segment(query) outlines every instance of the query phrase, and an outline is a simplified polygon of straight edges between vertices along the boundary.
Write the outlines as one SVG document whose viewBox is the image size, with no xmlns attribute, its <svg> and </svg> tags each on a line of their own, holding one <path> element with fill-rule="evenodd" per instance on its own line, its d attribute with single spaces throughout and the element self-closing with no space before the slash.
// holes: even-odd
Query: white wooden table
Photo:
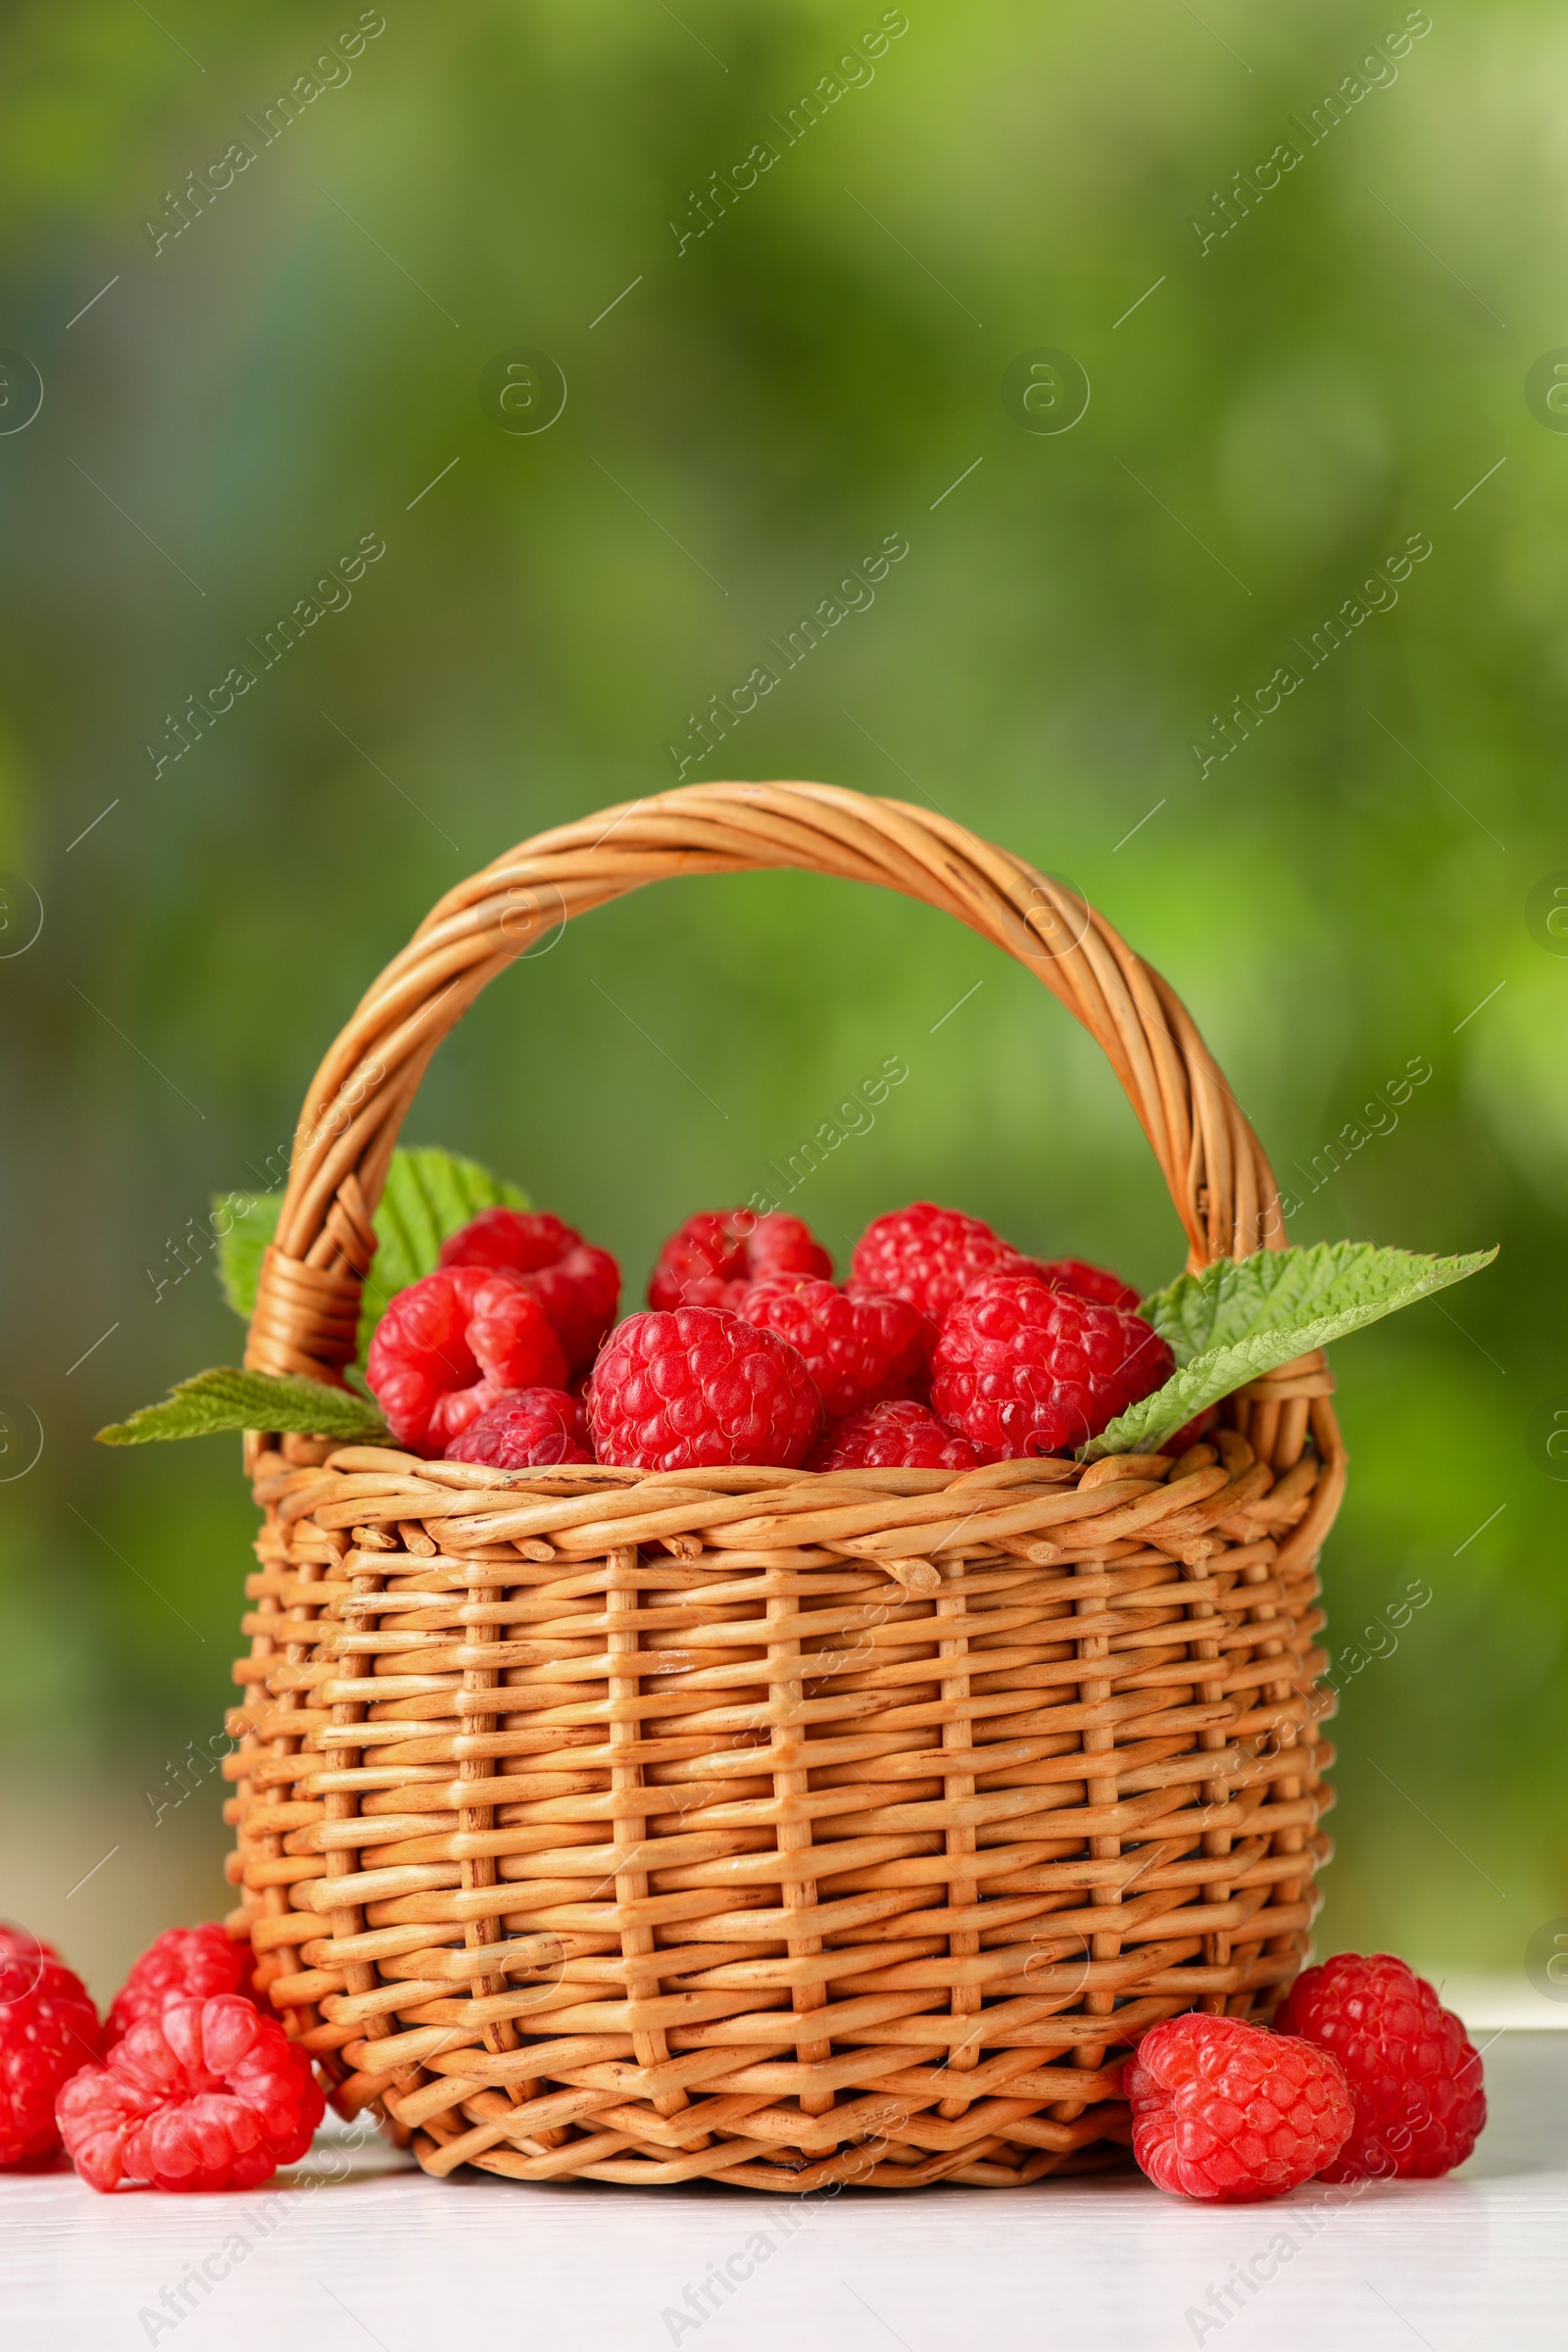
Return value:
<svg viewBox="0 0 1568 2352">
<path fill-rule="evenodd" d="M 1206 2211 L 1164 2197 L 1137 2178 L 1042 2184 L 1025 2191 L 936 2190 L 779 2202 L 709 2186 L 655 2193 L 589 2184 L 527 2188 L 479 2178 L 436 2184 L 385 2149 L 320 2138 L 311 2160 L 264 2191 L 238 2197 L 96 2196 L 70 2176 L 0 2178 L 0 2344 L 6 2352 L 96 2352 L 177 2341 L 178 2352 L 446 2352 L 461 2345 L 509 2352 L 649 2352 L 674 2344 L 728 2352 L 965 2352 L 994 2345 L 1009 2352 L 1159 2352 L 1201 2343 L 1232 2352 L 1455 2352 L 1475 2346 L 1526 2352 L 1568 2345 L 1568 2034 L 1504 2033 L 1485 2053 L 1493 2120 L 1476 2157 L 1448 2180 L 1332 2191 L 1311 2187 L 1268 2206 Z"/>
</svg>

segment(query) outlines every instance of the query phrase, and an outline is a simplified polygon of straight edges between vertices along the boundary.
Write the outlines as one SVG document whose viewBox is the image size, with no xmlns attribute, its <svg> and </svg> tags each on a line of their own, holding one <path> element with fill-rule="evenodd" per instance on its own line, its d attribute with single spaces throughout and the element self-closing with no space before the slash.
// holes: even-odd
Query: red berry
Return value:
<svg viewBox="0 0 1568 2352">
<path fill-rule="evenodd" d="M 1142 1318 L 1084 1302 L 1069 1294 L 1050 1289 L 1032 1275 L 1007 1273 L 990 1277 L 972 1287 L 946 1318 L 932 1360 L 932 1404 L 939 1415 L 995 1456 L 1009 1459 L 1070 1451 L 1098 1434 L 1128 1406 L 1161 1386 L 1175 1368 L 1169 1348 Z"/>
<path fill-rule="evenodd" d="M 1030 1261 L 982 1220 L 927 1202 L 918 1202 L 874 1219 L 854 1249 L 849 1289 L 852 1297 L 874 1293 L 901 1298 L 915 1306 L 937 1328 L 950 1307 L 977 1281 L 991 1273 L 1025 1269 Z"/>
<path fill-rule="evenodd" d="M 922 1316 L 903 1299 L 865 1296 L 852 1299 L 822 1278 L 787 1274 L 766 1276 L 747 1289 L 736 1312 L 759 1328 L 771 1330 L 792 1344 L 807 1361 L 829 1420 L 837 1420 L 884 1398 L 912 1396 L 924 1387 L 929 1329 Z"/>
<path fill-rule="evenodd" d="M 142 2018 L 158 2018 L 172 2001 L 234 1993 L 249 1994 L 253 1958 L 249 1943 L 232 1940 L 219 1923 L 164 1931 L 133 1965 L 107 2017 L 103 2034 L 106 2054 Z"/>
<path fill-rule="evenodd" d="M 172 2002 L 160 2018 L 144 2017 L 128 2029 L 102 2066 L 86 2066 L 60 2092 L 57 2111 L 61 2135 L 80 2177 L 101 2192 L 143 2186 L 182 2192 L 256 2188 L 281 2164 L 296 2162 L 307 2152 L 325 2104 L 305 2052 L 287 2041 L 280 2026 L 236 1993 L 211 1997 Z"/>
<path fill-rule="evenodd" d="M 1323 2177 L 1333 2182 L 1372 2178 L 1438 2178 L 1468 2158 L 1488 2119 L 1480 2057 L 1457 2015 L 1444 2008 L 1435 1987 L 1398 1959 L 1383 1953 L 1366 1956 L 1340 1954 L 1298 1976 L 1278 2014 L 1279 2028 L 1334 2054 L 1343 2065 L 1354 2095 L 1354 2128 Z"/>
<path fill-rule="evenodd" d="M 753 1282 L 773 1274 L 795 1274 L 822 1278 L 831 1277 L 832 1260 L 801 1219 L 777 1210 L 764 1215 L 746 1209 L 696 1213 L 663 1243 L 649 1283 L 649 1306 L 666 1312 L 682 1306 L 706 1306 L 738 1313 L 740 1298 Z"/>
<path fill-rule="evenodd" d="M 0 1930 L 0 2168 L 37 2163 L 56 2154 L 61 2143 L 54 2113 L 56 2095 L 77 2070 L 98 2060 L 101 2030 L 97 2012 L 80 1980 L 61 1962 L 52 1947 L 26 1931 L 8 1926 Z"/>
<path fill-rule="evenodd" d="M 1243 2203 L 1280 2195 L 1309 2180 L 1335 2156 L 1352 2126 L 1353 2100 L 1340 2062 L 1309 2043 L 1234 2019 L 1190 2012 L 1158 2024 L 1144 2035 L 1125 2071 L 1122 2085 L 1132 2107 L 1134 2154 L 1145 2173 L 1162 2189 L 1203 2200 Z"/>
<path fill-rule="evenodd" d="M 884 1401 L 840 1420 L 808 1458 L 808 1467 L 825 1471 L 875 1468 L 968 1470 L 980 1466 L 984 1457 L 967 1439 L 956 1433 L 916 1400 Z"/>
<path fill-rule="evenodd" d="M 482 1212 L 441 1245 L 440 1266 L 477 1265 L 515 1272 L 544 1309 L 560 1339 L 571 1371 L 588 1366 L 612 1323 L 619 1296 L 620 1270 L 610 1252 L 584 1243 L 580 1235 L 553 1214 L 496 1206 Z"/>
<path fill-rule="evenodd" d="M 550 1212 L 524 1212 L 503 1205 L 486 1208 L 441 1244 L 439 1265 L 472 1264 L 530 1273 L 556 1264 L 582 1242 L 580 1234 Z"/>
<path fill-rule="evenodd" d="M 543 1307 L 517 1273 L 471 1264 L 437 1270 L 394 1296 L 377 1326 L 368 1350 L 367 1379 L 399 1444 L 414 1450 L 439 1449 L 506 1391 L 536 1386 L 561 1387 L 566 1376 L 565 1354 Z"/>
<path fill-rule="evenodd" d="M 1049 1285 L 1094 1303 L 1133 1312 L 1138 1307 L 1140 1294 L 1110 1271 L 1079 1259 L 1069 1257 L 1051 1261 L 1031 1261 L 1032 1269 Z"/>
<path fill-rule="evenodd" d="M 445 1446 L 444 1459 L 485 1464 L 509 1470 L 590 1462 L 593 1458 L 586 1442 L 586 1424 L 581 1399 L 556 1388 L 538 1387 L 504 1394 Z"/>
<path fill-rule="evenodd" d="M 588 1414 L 600 1462 L 662 1471 L 734 1464 L 796 1466 L 803 1461 L 820 1426 L 821 1409 L 815 1386 L 800 1352 L 779 1337 L 719 1309 L 682 1308 L 634 1314 L 619 1325 L 598 1357 L 589 1390 Z"/>
</svg>

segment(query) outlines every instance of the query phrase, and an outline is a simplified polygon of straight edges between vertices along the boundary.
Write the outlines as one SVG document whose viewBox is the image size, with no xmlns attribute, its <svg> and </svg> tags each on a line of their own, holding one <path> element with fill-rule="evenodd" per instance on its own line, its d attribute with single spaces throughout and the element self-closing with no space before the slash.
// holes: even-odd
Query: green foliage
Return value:
<svg viewBox="0 0 1568 2352">
<path fill-rule="evenodd" d="M 527 1209 L 528 1198 L 517 1186 L 496 1176 L 476 1161 L 433 1148 L 395 1151 L 373 1221 L 378 1247 L 364 1292 L 359 1333 L 359 1363 L 364 1364 L 375 1325 L 391 1297 L 436 1267 L 441 1243 L 483 1209 L 497 1204 Z M 214 1198 L 214 1230 L 220 1230 L 219 1267 L 223 1296 L 234 1312 L 248 1322 L 253 1311 L 262 1254 L 275 1232 L 282 1195 L 227 1195 Z M 220 1215 L 229 1218 L 225 1229 L 218 1226 Z"/>
<path fill-rule="evenodd" d="M 1121 1415 L 1082 1451 L 1088 1460 L 1112 1452 L 1149 1450 L 1200 1411 L 1266 1373 L 1478 1272 L 1497 1255 L 1496 1250 L 1442 1258 L 1365 1244 L 1339 1242 L 1216 1261 L 1199 1274 L 1188 1274 L 1143 1300 L 1139 1310 L 1170 1347 L 1178 1369 L 1162 1387 Z"/>
<path fill-rule="evenodd" d="M 355 1394 L 307 1380 L 232 1367 L 209 1369 L 175 1385 L 165 1401 L 138 1409 L 124 1423 L 113 1424 L 97 1432 L 98 1442 L 112 1446 L 129 1446 L 233 1431 L 292 1432 L 366 1444 L 387 1443 L 389 1433 L 379 1415 Z"/>
</svg>

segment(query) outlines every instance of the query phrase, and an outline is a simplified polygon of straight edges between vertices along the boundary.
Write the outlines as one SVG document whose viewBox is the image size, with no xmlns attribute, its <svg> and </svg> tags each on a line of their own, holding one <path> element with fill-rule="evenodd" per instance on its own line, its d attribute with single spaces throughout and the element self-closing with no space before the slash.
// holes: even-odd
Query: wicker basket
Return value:
<svg viewBox="0 0 1568 2352">
<path fill-rule="evenodd" d="M 1191 2005 L 1265 2018 L 1302 1961 L 1323 1853 L 1316 1556 L 1343 1491 L 1344 1454 L 1318 1355 L 1232 1398 L 1210 1443 L 1171 1457 L 1014 1462 L 971 1473 L 743 1469 L 667 1476 L 590 1467 L 514 1474 L 295 1438 L 247 1441 L 264 1523 L 234 1731 L 231 1873 L 271 1998 L 352 2111 L 368 2104 L 433 2175 L 467 2164 L 519 2180 L 724 2181 L 763 2190 L 1019 2183 L 1121 2161 L 1120 2060 L 1150 2023 Z M 275 1242 L 265 1262 L 246 1361 L 336 1382 L 351 1357 L 373 1209 L 401 1122 L 435 1047 L 488 982 L 553 925 L 663 876 L 788 866 L 892 887 L 952 914 L 1038 972 L 1110 1056 L 1164 1173 L 1197 1265 L 1282 1240 L 1277 1191 L 1262 1152 L 1177 998 L 1073 893 L 933 812 L 814 784 L 688 787 L 540 835 L 448 894 L 363 1001 L 310 1089 Z"/>
</svg>

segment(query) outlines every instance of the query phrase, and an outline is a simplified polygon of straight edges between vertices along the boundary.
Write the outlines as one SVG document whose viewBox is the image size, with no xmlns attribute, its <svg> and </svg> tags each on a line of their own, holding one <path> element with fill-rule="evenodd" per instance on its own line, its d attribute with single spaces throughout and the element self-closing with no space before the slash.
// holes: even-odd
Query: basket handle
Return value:
<svg viewBox="0 0 1568 2352">
<path fill-rule="evenodd" d="M 375 1248 L 371 1220 L 401 1125 L 436 1047 L 499 971 L 577 915 L 665 876 L 794 867 L 893 888 L 956 917 L 1038 974 L 1103 1048 L 1144 1128 L 1189 1240 L 1189 1266 L 1285 1245 L 1278 1190 L 1263 1151 L 1178 997 L 1075 892 L 935 811 L 816 783 L 718 782 L 675 789 L 533 837 L 448 893 L 367 993 L 318 1071 L 304 1104 L 274 1242 L 265 1253 L 246 1351 L 247 1365 L 339 1384 L 355 1349 L 361 1287 Z"/>
</svg>

